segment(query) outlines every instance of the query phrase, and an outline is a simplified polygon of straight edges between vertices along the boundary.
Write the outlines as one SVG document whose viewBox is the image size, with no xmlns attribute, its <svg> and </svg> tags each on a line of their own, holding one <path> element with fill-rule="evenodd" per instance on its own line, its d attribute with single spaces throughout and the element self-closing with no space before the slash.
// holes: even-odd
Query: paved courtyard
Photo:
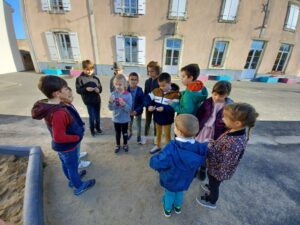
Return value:
<svg viewBox="0 0 300 225">
<path fill-rule="evenodd" d="M 89 152 L 88 158 L 93 164 L 88 170 L 87 178 L 96 178 L 97 182 L 94 188 L 79 197 L 73 196 L 60 169 L 60 164 L 56 155 L 50 148 L 50 140 L 48 131 L 42 121 L 31 120 L 30 110 L 34 102 L 39 99 L 44 98 L 37 88 L 37 81 L 41 75 L 33 73 L 13 73 L 0 76 L 0 144 L 29 145 L 40 145 L 44 151 L 46 166 L 44 170 L 44 190 L 45 221 L 47 225 L 147 225 L 169 224 L 184 225 L 237 225 L 246 224 L 277 225 L 281 224 L 296 225 L 300 224 L 300 123 L 300 84 L 293 85 L 281 84 L 271 84 L 248 82 L 233 82 L 232 98 L 239 102 L 247 102 L 255 106 L 260 115 L 257 125 L 253 131 L 250 141 L 244 156 L 232 180 L 222 183 L 217 210 L 209 210 L 197 205 L 195 198 L 199 193 L 199 181 L 195 179 L 186 195 L 181 215 L 174 215 L 168 220 L 162 215 L 161 198 L 163 191 L 159 184 L 158 175 L 148 167 L 149 154 L 148 150 L 154 145 L 150 144 L 142 146 L 137 145 L 134 138 L 129 142 L 130 150 L 128 154 L 115 155 L 113 151 L 114 141 L 114 134 L 111 121 L 111 112 L 106 108 L 109 96 L 109 76 L 100 77 L 104 90 L 102 95 L 102 124 L 105 134 L 92 139 L 88 132 L 82 143 L 82 150 Z M 75 94 L 74 105 L 87 122 L 87 112 L 79 95 Z M 64 77 L 74 90 L 75 78 Z M 209 80 L 206 84 L 210 90 L 215 82 Z M 180 84 L 180 80 L 174 76 L 174 82 Z M 145 77 L 139 82 L 143 88 Z"/>
</svg>

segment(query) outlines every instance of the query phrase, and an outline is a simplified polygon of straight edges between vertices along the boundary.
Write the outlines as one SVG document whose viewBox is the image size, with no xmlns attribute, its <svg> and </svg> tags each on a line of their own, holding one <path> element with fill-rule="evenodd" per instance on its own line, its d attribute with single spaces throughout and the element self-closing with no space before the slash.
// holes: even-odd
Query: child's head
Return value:
<svg viewBox="0 0 300 225">
<path fill-rule="evenodd" d="M 225 99 L 230 95 L 231 89 L 231 83 L 227 81 L 218 81 L 213 87 L 212 94 L 212 98 L 214 102 L 225 102 Z"/>
<path fill-rule="evenodd" d="M 175 119 L 175 125 L 174 130 L 175 134 L 179 137 L 189 138 L 193 137 L 198 133 L 199 129 L 199 122 L 197 118 L 194 115 L 190 114 L 179 114 Z"/>
<path fill-rule="evenodd" d="M 256 111 L 254 107 L 247 103 L 231 103 L 233 104 L 229 104 L 224 107 L 223 116 L 223 120 L 226 126 L 231 129 L 238 130 L 246 127 L 250 128 L 249 129 L 247 140 L 249 137 L 250 129 L 255 126 L 255 123 L 257 118 L 259 114 Z"/>
<path fill-rule="evenodd" d="M 113 64 L 113 68 L 112 68 L 114 71 L 114 75 L 118 75 L 123 73 L 123 65 L 122 64 L 118 62 L 114 62 Z"/>
<path fill-rule="evenodd" d="M 129 74 L 128 79 L 130 87 L 133 88 L 137 87 L 139 80 L 139 75 L 137 73 L 133 72 Z"/>
<path fill-rule="evenodd" d="M 94 72 L 94 65 L 91 60 L 83 60 L 82 63 L 82 68 L 84 73 L 91 76 Z"/>
<path fill-rule="evenodd" d="M 67 82 L 63 79 L 59 77 L 55 76 L 44 76 L 42 77 L 41 77 L 38 83 L 38 87 L 41 92 L 49 99 L 59 98 L 66 97 L 67 95 L 68 90 L 67 87 Z"/>
<path fill-rule="evenodd" d="M 64 103 L 67 104 L 71 104 L 73 101 L 74 97 L 73 96 L 72 89 L 69 87 L 67 87 L 68 93 L 67 97 L 65 99 L 64 97 L 60 100 Z"/>
<path fill-rule="evenodd" d="M 158 78 L 158 84 L 160 89 L 165 92 L 169 91 L 171 88 L 171 78 L 170 74 L 166 73 L 161 73 Z"/>
<path fill-rule="evenodd" d="M 159 76 L 160 72 L 160 64 L 159 66 L 158 62 L 154 61 L 150 61 L 147 65 L 147 73 L 152 79 L 156 79 Z"/>
<path fill-rule="evenodd" d="M 121 74 L 117 75 L 116 75 L 113 82 L 114 86 L 116 91 L 121 92 L 122 92 L 126 90 L 127 90 L 127 82 L 125 76 Z"/>
<path fill-rule="evenodd" d="M 182 83 L 186 86 L 191 83 L 197 79 L 200 73 L 200 69 L 198 65 L 199 64 L 190 64 L 181 68 L 181 77 Z"/>
</svg>

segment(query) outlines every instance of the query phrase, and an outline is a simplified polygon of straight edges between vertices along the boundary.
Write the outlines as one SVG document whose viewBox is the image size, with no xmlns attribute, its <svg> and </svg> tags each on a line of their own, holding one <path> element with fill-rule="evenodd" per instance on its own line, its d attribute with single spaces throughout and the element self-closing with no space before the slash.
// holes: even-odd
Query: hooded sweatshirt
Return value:
<svg viewBox="0 0 300 225">
<path fill-rule="evenodd" d="M 49 104 L 47 99 L 45 100 L 41 100 L 35 103 L 31 111 L 33 119 L 39 120 L 44 119 L 50 133 L 52 137 L 52 148 L 56 151 L 65 151 L 74 150 L 83 137 L 84 129 L 84 124 L 79 115 L 77 111 L 72 107 L 61 103 L 59 104 Z"/>
<path fill-rule="evenodd" d="M 175 102 L 171 105 L 174 110 L 179 114 L 191 114 L 196 115 L 198 109 L 201 105 L 203 101 L 207 98 L 208 94 L 208 92 L 206 88 L 202 82 L 198 80 L 196 80 L 187 86 L 186 90 L 182 91 L 180 94 L 180 99 L 179 103 Z"/>
<path fill-rule="evenodd" d="M 150 162 L 150 167 L 159 172 L 160 176 L 160 183 L 163 187 L 172 192 L 177 192 L 184 191 L 188 189 L 191 183 L 198 168 L 203 165 L 206 157 L 207 148 L 207 144 L 202 144 L 197 142 L 193 139 L 187 139 L 177 138 L 174 140 L 170 141 L 168 145 L 158 154 L 151 157 Z"/>
</svg>

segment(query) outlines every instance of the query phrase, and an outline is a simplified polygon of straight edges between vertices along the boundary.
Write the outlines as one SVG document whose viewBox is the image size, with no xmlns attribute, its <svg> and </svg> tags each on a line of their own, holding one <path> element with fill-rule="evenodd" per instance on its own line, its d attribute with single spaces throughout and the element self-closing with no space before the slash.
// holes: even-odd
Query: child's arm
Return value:
<svg viewBox="0 0 300 225">
<path fill-rule="evenodd" d="M 86 92 L 86 88 L 84 84 L 82 84 L 81 79 L 81 77 L 78 77 L 76 80 L 76 92 L 81 95 L 85 93 Z"/>
<path fill-rule="evenodd" d="M 155 96 L 154 95 L 152 91 L 151 93 L 150 93 L 144 97 L 144 107 L 145 105 L 148 109 L 148 106 L 152 105 L 153 101 Z"/>
<path fill-rule="evenodd" d="M 170 154 L 170 150 L 171 144 L 168 144 L 160 153 L 151 157 L 149 162 L 149 166 L 153 169 L 158 171 L 169 168 L 171 165 L 172 160 L 171 159 Z"/>
<path fill-rule="evenodd" d="M 98 83 L 97 86 L 97 87 L 99 91 L 96 93 L 100 93 L 98 94 L 102 93 L 102 86 L 99 78 L 97 78 Z"/>
<path fill-rule="evenodd" d="M 115 110 L 117 106 L 116 107 L 115 97 L 113 93 L 112 93 L 109 99 L 108 107 L 110 111 L 111 111 Z"/>
<path fill-rule="evenodd" d="M 52 130 L 53 140 L 58 143 L 70 143 L 79 141 L 80 137 L 77 135 L 66 134 L 66 130 L 68 126 L 71 122 L 71 119 L 69 115 L 64 111 L 58 111 L 54 113 L 53 112 L 51 126 L 52 126 Z"/>
<path fill-rule="evenodd" d="M 135 107 L 134 112 L 135 110 L 137 114 L 141 114 L 143 111 L 144 103 L 143 105 L 144 98 L 144 94 L 142 90 L 140 89 L 141 90 L 140 93 L 141 93 L 138 97 L 138 105 Z"/>
<path fill-rule="evenodd" d="M 122 105 L 124 111 L 129 112 L 131 111 L 132 107 L 132 97 L 130 93 L 129 92 L 126 96 L 124 103 L 124 105 Z"/>
</svg>

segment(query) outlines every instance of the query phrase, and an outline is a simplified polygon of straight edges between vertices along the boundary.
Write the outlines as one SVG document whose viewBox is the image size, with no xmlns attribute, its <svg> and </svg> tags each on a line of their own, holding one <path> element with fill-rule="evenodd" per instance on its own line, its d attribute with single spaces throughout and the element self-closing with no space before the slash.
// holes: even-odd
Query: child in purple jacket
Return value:
<svg viewBox="0 0 300 225">
<path fill-rule="evenodd" d="M 228 104 L 233 102 L 229 97 L 231 90 L 231 83 L 227 81 L 219 81 L 213 86 L 212 95 L 211 97 L 205 100 L 198 110 L 197 115 L 199 122 L 199 132 L 195 138 L 199 143 L 207 142 L 210 140 L 216 140 L 223 133 L 227 130 L 223 121 L 223 110 L 224 106 Z M 202 166 L 198 174 L 199 180 L 205 180 L 206 176 L 206 167 Z"/>
</svg>

